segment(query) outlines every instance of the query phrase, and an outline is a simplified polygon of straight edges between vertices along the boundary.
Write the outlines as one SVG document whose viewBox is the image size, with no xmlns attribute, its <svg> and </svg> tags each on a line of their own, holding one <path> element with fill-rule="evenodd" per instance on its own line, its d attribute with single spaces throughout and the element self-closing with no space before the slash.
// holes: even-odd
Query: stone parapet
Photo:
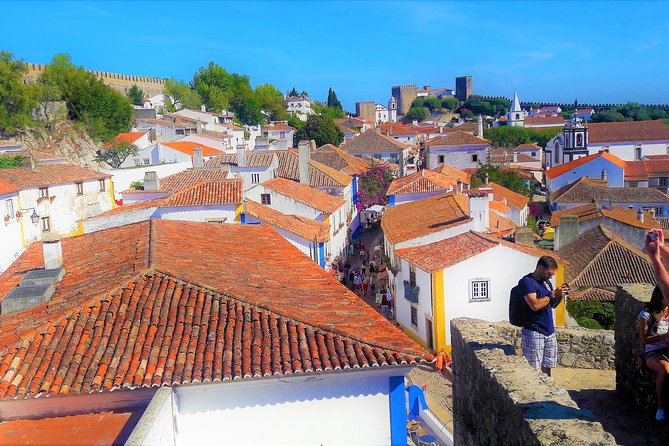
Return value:
<svg viewBox="0 0 669 446">
<path fill-rule="evenodd" d="M 616 392 L 626 400 L 631 402 L 640 409 L 646 411 L 654 411 L 656 407 L 655 386 L 655 376 L 645 365 L 638 367 L 637 359 L 642 352 L 640 336 L 638 332 L 638 317 L 645 305 L 649 301 L 654 287 L 647 284 L 623 284 L 618 286 L 616 297 L 616 305 L 615 310 L 616 314 L 615 331 L 616 355 L 615 365 L 616 373 Z"/>
<path fill-rule="evenodd" d="M 491 323 L 476 319 L 461 318 L 451 321 L 453 366 L 454 439 L 456 445 L 506 444 L 539 445 L 616 445 L 615 441 L 589 413 L 580 409 L 564 389 L 559 389 L 550 378 L 531 368 L 524 358 L 516 354 L 517 330 L 506 323 Z M 572 340 L 579 339 L 579 334 L 568 333 Z"/>
</svg>

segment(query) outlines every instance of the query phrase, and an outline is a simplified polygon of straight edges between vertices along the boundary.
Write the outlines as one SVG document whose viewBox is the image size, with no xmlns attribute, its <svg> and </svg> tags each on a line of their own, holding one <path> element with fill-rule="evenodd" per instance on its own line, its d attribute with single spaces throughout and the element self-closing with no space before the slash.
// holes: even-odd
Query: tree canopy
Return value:
<svg viewBox="0 0 669 446">
<path fill-rule="evenodd" d="M 549 140 L 559 133 L 561 129 L 560 127 L 537 129 L 514 126 L 501 126 L 484 130 L 484 138 L 488 139 L 494 147 L 515 147 L 521 144 L 530 143 L 534 143 L 544 148 Z"/>
<path fill-rule="evenodd" d="M 343 110 L 343 108 L 341 102 L 339 101 L 335 92 L 332 88 L 329 88 L 327 102 L 327 106 L 331 108 L 342 110 Z"/>
<path fill-rule="evenodd" d="M 460 105 L 460 101 L 458 99 L 450 97 L 446 97 L 441 100 L 441 107 L 448 110 L 453 111 L 457 109 Z"/>
<path fill-rule="evenodd" d="M 326 116 L 332 119 L 343 118 L 346 116 L 344 111 L 340 108 L 334 108 L 317 102 L 313 103 L 313 108 L 316 114 Z"/>
<path fill-rule="evenodd" d="M 412 106 L 405 115 L 404 118 L 405 121 L 411 121 L 416 120 L 420 121 L 424 120 L 429 116 L 430 112 L 428 108 L 423 106 Z"/>
<path fill-rule="evenodd" d="M 114 141 L 109 148 L 100 149 L 95 159 L 98 162 L 103 162 L 108 164 L 113 168 L 119 168 L 123 162 L 127 159 L 128 156 L 135 156 L 139 154 L 139 150 L 137 146 L 126 141 Z"/>
<path fill-rule="evenodd" d="M 385 165 L 374 165 L 368 169 L 365 173 L 361 174 L 358 179 L 358 201 L 357 205 L 359 212 L 374 205 L 388 205 L 388 198 L 386 195 L 388 188 L 393 179 L 391 169 Z"/>
<path fill-rule="evenodd" d="M 298 142 L 301 140 L 315 140 L 317 146 L 320 147 L 326 144 L 331 144 L 338 146 L 343 142 L 344 136 L 343 132 L 338 127 L 332 119 L 323 115 L 310 115 L 302 128 L 298 129 L 295 135 L 295 141 Z"/>
<path fill-rule="evenodd" d="M 38 106 L 40 93 L 38 84 L 24 84 L 23 77 L 27 72 L 27 65 L 23 62 L 14 60 L 12 52 L 0 51 L 0 131 L 4 132 L 11 133 L 17 130 L 34 124 L 32 116 L 32 110 Z"/>
<path fill-rule="evenodd" d="M 137 105 L 139 106 L 143 105 L 144 101 L 144 94 L 143 90 L 138 87 L 137 85 L 134 85 L 128 90 L 127 95 L 133 105 Z"/>
<path fill-rule="evenodd" d="M 294 87 L 293 87 L 287 92 L 287 96 L 292 97 L 307 97 L 309 96 L 308 91 L 304 90 L 300 92 Z"/>
<path fill-rule="evenodd" d="M 639 103 L 630 102 L 624 105 L 612 107 L 607 109 L 603 109 L 593 114 L 591 118 L 591 122 L 611 122 L 634 121 L 640 121 L 660 119 L 669 119 L 669 113 L 665 110 L 656 107 L 638 104 Z"/>
<path fill-rule="evenodd" d="M 484 164 L 478 168 L 472 180 L 471 188 L 476 188 L 485 184 L 486 175 L 488 176 L 488 180 L 498 184 L 525 196 L 529 196 L 530 191 L 524 180 L 519 175 L 515 170 L 502 168 L 504 167 L 488 164 Z"/>
<path fill-rule="evenodd" d="M 504 98 L 494 98 L 484 99 L 476 97 L 471 97 L 461 105 L 461 109 L 465 109 L 469 111 L 474 115 L 478 115 L 499 116 L 504 114 L 509 110 L 511 103 L 510 101 Z"/>
<path fill-rule="evenodd" d="M 258 101 L 262 109 L 272 121 L 287 120 L 289 116 L 286 107 L 286 102 L 282 93 L 273 84 L 263 84 L 256 87 L 255 94 Z"/>
<path fill-rule="evenodd" d="M 167 79 L 165 83 L 164 91 L 170 98 L 171 102 L 166 103 L 165 106 L 168 112 L 174 112 L 181 108 L 198 109 L 202 104 L 202 100 L 199 94 L 187 84 L 185 82 L 174 79 Z"/>
</svg>

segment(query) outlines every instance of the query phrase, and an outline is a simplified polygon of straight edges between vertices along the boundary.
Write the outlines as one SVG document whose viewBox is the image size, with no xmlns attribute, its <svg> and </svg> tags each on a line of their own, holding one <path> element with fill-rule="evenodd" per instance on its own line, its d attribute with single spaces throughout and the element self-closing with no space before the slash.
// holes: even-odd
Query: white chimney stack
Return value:
<svg viewBox="0 0 669 446">
<path fill-rule="evenodd" d="M 206 107 L 203 103 L 203 105 L 201 105 L 201 112 L 206 112 Z"/>
<path fill-rule="evenodd" d="M 193 152 L 193 167 L 196 168 L 203 168 L 204 166 L 203 156 L 201 147 L 194 147 Z"/>
<path fill-rule="evenodd" d="M 63 266 L 63 261 L 61 239 L 57 234 L 49 233 L 43 238 L 43 252 L 45 269 L 57 269 Z"/>
<path fill-rule="evenodd" d="M 299 180 L 301 184 L 309 184 L 309 176 L 308 165 L 310 159 L 311 149 L 311 142 L 307 140 L 303 140 L 298 143 L 299 162 L 298 160 L 299 168 Z"/>
<path fill-rule="evenodd" d="M 483 123 L 482 116 L 480 115 L 478 116 L 477 125 L 478 123 L 477 131 L 477 135 L 479 138 L 483 138 Z"/>
<path fill-rule="evenodd" d="M 148 171 L 144 173 L 143 188 L 145 192 L 157 192 L 159 189 L 159 179 L 157 175 L 156 171 Z"/>
<path fill-rule="evenodd" d="M 489 205 L 490 195 L 492 192 L 492 188 L 481 187 L 475 192 L 468 192 L 469 200 L 469 216 L 473 219 L 474 225 L 473 231 L 477 232 L 487 232 L 490 225 L 489 210 Z"/>
<path fill-rule="evenodd" d="M 237 166 L 240 167 L 245 167 L 246 165 L 246 149 L 244 145 L 238 145 L 236 149 L 237 155 Z"/>
<path fill-rule="evenodd" d="M 641 222 L 643 223 L 644 221 L 644 213 L 642 209 L 638 209 L 640 210 L 637 210 L 637 219 Z"/>
</svg>

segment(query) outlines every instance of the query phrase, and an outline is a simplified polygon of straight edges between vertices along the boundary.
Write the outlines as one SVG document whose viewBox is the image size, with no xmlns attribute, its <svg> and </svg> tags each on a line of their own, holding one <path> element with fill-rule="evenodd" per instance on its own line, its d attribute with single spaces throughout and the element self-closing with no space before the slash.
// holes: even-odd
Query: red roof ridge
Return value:
<svg viewBox="0 0 669 446">
<path fill-rule="evenodd" d="M 575 168 L 587 163 L 588 162 L 597 158 L 601 157 L 615 164 L 624 169 L 626 166 L 626 162 L 618 157 L 607 152 L 600 152 L 598 153 L 589 155 L 554 167 L 546 171 L 546 176 L 551 179 L 555 178 L 564 174 Z"/>
</svg>

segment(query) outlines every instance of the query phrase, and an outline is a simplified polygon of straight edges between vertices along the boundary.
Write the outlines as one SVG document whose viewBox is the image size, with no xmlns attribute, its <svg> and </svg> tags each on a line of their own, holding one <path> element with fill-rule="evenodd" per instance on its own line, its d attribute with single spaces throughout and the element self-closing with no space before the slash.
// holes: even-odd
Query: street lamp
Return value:
<svg viewBox="0 0 669 446">
<path fill-rule="evenodd" d="M 37 225 L 39 222 L 40 217 L 39 216 L 36 212 L 34 208 L 33 211 L 33 212 L 30 217 L 31 220 L 34 225 Z"/>
</svg>

